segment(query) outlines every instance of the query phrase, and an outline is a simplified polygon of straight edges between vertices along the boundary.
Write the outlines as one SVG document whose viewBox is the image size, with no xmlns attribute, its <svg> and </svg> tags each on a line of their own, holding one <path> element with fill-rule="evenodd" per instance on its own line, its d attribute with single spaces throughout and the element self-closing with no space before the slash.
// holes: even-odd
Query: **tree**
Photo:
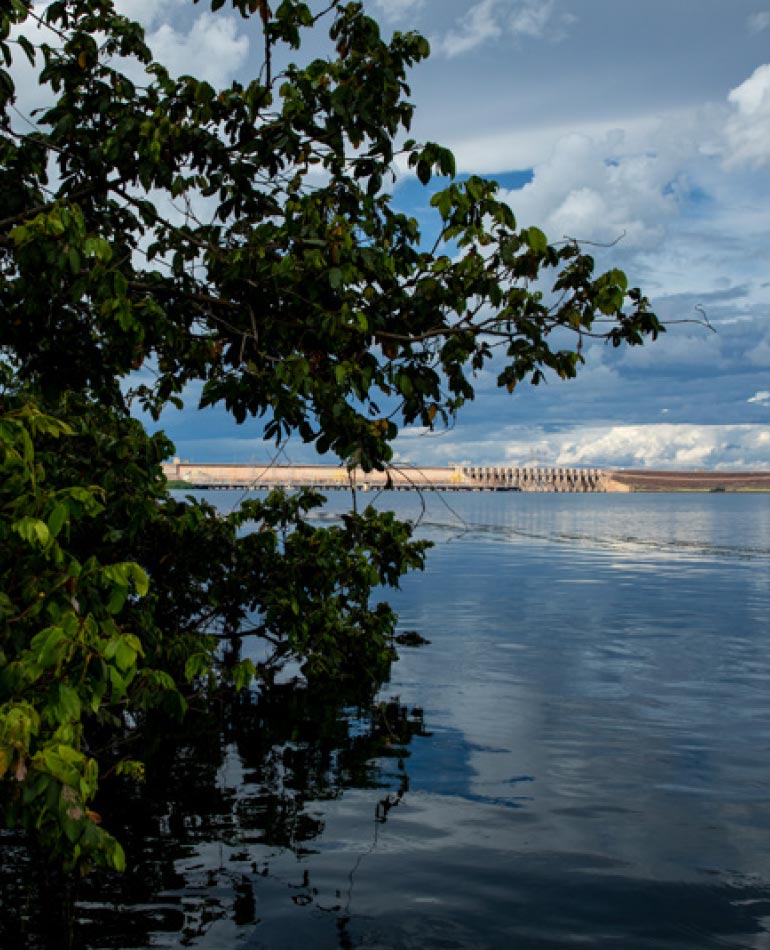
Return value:
<svg viewBox="0 0 770 950">
<path fill-rule="evenodd" d="M 218 90 L 192 76 L 174 77 L 154 59 L 139 25 L 116 13 L 110 0 L 55 0 L 42 13 L 25 0 L 9 0 L 0 13 L 0 283 L 0 578 L 0 805 L 5 821 L 32 832 L 69 867 L 122 866 L 122 851 L 91 810 L 101 775 L 141 776 L 141 764 L 123 754 L 127 741 L 153 707 L 181 716 L 187 695 L 265 680 L 294 659 L 309 679 L 359 682 L 373 690 L 388 670 L 395 618 L 387 604 L 371 604 L 371 591 L 422 565 L 426 544 L 412 539 L 412 526 L 371 510 L 347 515 L 339 527 L 311 527 L 305 515 L 322 500 L 310 493 L 247 502 L 225 519 L 203 503 L 170 497 L 159 465 L 174 449 L 162 435 L 150 436 L 129 413 L 135 403 L 156 416 L 198 383 L 201 406 L 224 405 L 239 423 L 256 416 L 278 446 L 291 434 L 364 470 L 387 468 L 400 425 L 447 425 L 474 393 L 472 376 L 495 359 L 499 385 L 510 393 L 520 381 L 576 375 L 586 336 L 634 346 L 662 330 L 647 301 L 617 269 L 595 276 L 594 261 L 573 241 L 552 245 L 538 228 L 518 229 L 494 182 L 474 176 L 458 181 L 450 151 L 406 139 L 412 118 L 406 72 L 429 53 L 426 40 L 411 32 L 386 39 L 358 2 L 330 0 L 322 11 L 298 0 L 232 0 L 233 7 L 263 32 L 265 57 L 258 77 Z M 426 249 L 416 220 L 394 210 L 387 184 L 399 156 L 426 186 L 436 175 L 446 180 L 432 198 L 441 234 Z M 20 116 L 15 103 L 15 74 L 25 56 L 37 70 L 44 105 L 32 116 Z M 216 664 L 222 642 L 256 635 L 265 645 L 264 661 Z M 290 55 L 300 54 L 305 33 L 327 27 L 330 55 L 277 68 Z"/>
</svg>

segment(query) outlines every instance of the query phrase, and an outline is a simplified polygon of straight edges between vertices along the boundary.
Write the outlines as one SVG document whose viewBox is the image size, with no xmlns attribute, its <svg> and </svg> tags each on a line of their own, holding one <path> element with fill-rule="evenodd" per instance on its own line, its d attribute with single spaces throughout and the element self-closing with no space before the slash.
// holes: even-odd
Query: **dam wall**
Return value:
<svg viewBox="0 0 770 950">
<path fill-rule="evenodd" d="M 228 488 L 251 489 L 312 487 L 327 490 L 357 488 L 361 490 L 420 490 L 555 492 L 590 492 L 629 491 L 628 487 L 616 481 L 604 470 L 593 468 L 531 466 L 393 466 L 385 472 L 366 472 L 341 466 L 226 463 L 194 463 L 177 460 L 163 465 L 164 473 L 169 480 L 184 483 L 196 488 Z"/>
</svg>

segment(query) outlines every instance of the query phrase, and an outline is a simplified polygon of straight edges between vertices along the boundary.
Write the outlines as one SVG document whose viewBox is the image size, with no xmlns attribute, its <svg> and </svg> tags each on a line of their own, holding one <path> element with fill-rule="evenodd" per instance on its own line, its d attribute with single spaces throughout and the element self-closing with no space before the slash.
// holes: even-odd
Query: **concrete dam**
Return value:
<svg viewBox="0 0 770 950">
<path fill-rule="evenodd" d="M 328 490 L 411 490 L 557 492 L 597 492 L 630 491 L 628 487 L 612 478 L 612 474 L 601 469 L 534 466 L 393 466 L 385 472 L 366 472 L 341 466 L 226 463 L 194 463 L 177 459 L 163 465 L 164 473 L 170 481 L 198 489 L 227 489 L 257 490 L 277 488 L 294 489 L 304 487 Z"/>
</svg>

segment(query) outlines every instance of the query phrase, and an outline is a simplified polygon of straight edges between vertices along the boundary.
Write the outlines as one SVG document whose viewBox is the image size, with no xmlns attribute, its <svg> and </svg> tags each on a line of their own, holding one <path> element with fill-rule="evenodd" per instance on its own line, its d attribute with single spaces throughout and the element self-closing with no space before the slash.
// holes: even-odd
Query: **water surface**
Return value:
<svg viewBox="0 0 770 950">
<path fill-rule="evenodd" d="M 390 493 L 379 499 L 422 521 L 420 531 L 436 542 L 425 573 L 407 577 L 395 598 L 402 630 L 416 630 L 433 642 L 419 649 L 405 649 L 381 698 L 391 701 L 372 716 L 294 691 L 249 699 L 189 736 L 169 737 L 164 763 L 143 796 L 122 806 L 135 870 L 108 893 L 97 888 L 80 896 L 78 938 L 82 947 L 343 948 L 769 948 L 770 929 L 770 496 L 455 494 L 425 496 Z M 334 494 L 320 519 L 332 518 L 350 498 Z M 234 498 L 219 491 L 210 497 L 225 508 Z"/>
</svg>

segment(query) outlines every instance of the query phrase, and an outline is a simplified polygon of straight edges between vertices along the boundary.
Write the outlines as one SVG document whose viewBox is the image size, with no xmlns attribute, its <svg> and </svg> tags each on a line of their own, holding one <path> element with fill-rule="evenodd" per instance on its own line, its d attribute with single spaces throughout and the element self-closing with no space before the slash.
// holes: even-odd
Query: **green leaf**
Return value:
<svg viewBox="0 0 770 950">
<path fill-rule="evenodd" d="M 81 715 L 81 706 L 80 699 L 76 690 L 71 686 L 64 683 L 57 683 L 52 692 L 52 708 L 56 717 L 60 722 L 67 720 L 75 722 L 79 720 Z"/>
<path fill-rule="evenodd" d="M 122 610 L 126 602 L 128 595 L 128 589 L 124 587 L 119 587 L 115 586 L 111 592 L 107 604 L 107 609 L 110 614 L 115 615 L 119 614 Z"/>
<path fill-rule="evenodd" d="M 438 208 L 439 212 L 444 220 L 447 220 L 451 214 L 453 203 L 451 190 L 448 189 L 435 193 L 431 200 L 431 205 Z"/>
<path fill-rule="evenodd" d="M 51 512 L 48 517 L 47 524 L 50 533 L 53 537 L 57 536 L 68 519 L 69 513 L 67 506 L 60 502 L 55 504 Z"/>
<path fill-rule="evenodd" d="M 123 873 L 126 869 L 126 858 L 124 850 L 118 841 L 110 837 L 110 844 L 106 846 L 107 862 L 109 867 L 118 872 Z"/>
<path fill-rule="evenodd" d="M 12 529 L 21 537 L 25 540 L 34 545 L 42 547 L 47 547 L 51 541 L 51 533 L 46 523 L 39 519 L 29 516 L 25 516 L 12 525 Z"/>
<path fill-rule="evenodd" d="M 133 562 L 128 562 L 128 569 L 129 575 L 134 585 L 137 595 L 141 597 L 146 596 L 149 590 L 149 578 L 145 571 L 137 564 Z"/>
<path fill-rule="evenodd" d="M 17 37 L 17 41 L 25 53 L 31 65 L 35 65 L 36 52 L 34 47 L 27 37 L 21 34 Z"/>
<path fill-rule="evenodd" d="M 102 574 L 106 580 L 125 588 L 133 583 L 136 592 L 140 597 L 146 595 L 149 590 L 149 579 L 145 571 L 135 562 L 122 562 L 102 567 Z"/>
<path fill-rule="evenodd" d="M 606 273 L 606 278 L 608 282 L 618 287 L 625 294 L 628 288 L 628 280 L 625 272 L 619 269 L 612 269 Z"/>
<path fill-rule="evenodd" d="M 54 626 L 45 629 L 34 636 L 30 644 L 31 651 L 35 654 L 38 665 L 44 669 L 60 664 L 70 644 L 69 638 L 61 627 Z"/>
<path fill-rule="evenodd" d="M 85 762 L 85 756 L 78 750 L 62 744 L 45 748 L 34 757 L 32 764 L 36 769 L 47 772 L 63 784 L 70 786 L 79 785 L 80 771 Z"/>
<path fill-rule="evenodd" d="M 208 672 L 211 665 L 211 658 L 205 653 L 199 652 L 190 656 L 185 663 L 185 678 L 189 683 L 196 677 Z"/>
<path fill-rule="evenodd" d="M 237 664 L 229 671 L 232 683 L 237 690 L 241 690 L 247 688 L 253 680 L 256 674 L 256 669 L 252 661 L 247 659 L 242 661 Z"/>
<path fill-rule="evenodd" d="M 122 675 L 115 666 L 109 666 L 109 678 L 112 689 L 112 697 L 113 701 L 120 701 L 126 695 L 128 684 L 128 679 Z"/>
<path fill-rule="evenodd" d="M 547 238 L 543 231 L 536 227 L 529 227 L 522 235 L 531 249 L 537 253 L 543 253 L 547 250 L 548 244 Z M 526 237 L 523 236 L 526 232 Z"/>
<path fill-rule="evenodd" d="M 120 637 L 117 643 L 114 656 L 117 666 L 123 673 L 133 669 L 136 665 L 137 653 L 126 637 Z"/>
</svg>

